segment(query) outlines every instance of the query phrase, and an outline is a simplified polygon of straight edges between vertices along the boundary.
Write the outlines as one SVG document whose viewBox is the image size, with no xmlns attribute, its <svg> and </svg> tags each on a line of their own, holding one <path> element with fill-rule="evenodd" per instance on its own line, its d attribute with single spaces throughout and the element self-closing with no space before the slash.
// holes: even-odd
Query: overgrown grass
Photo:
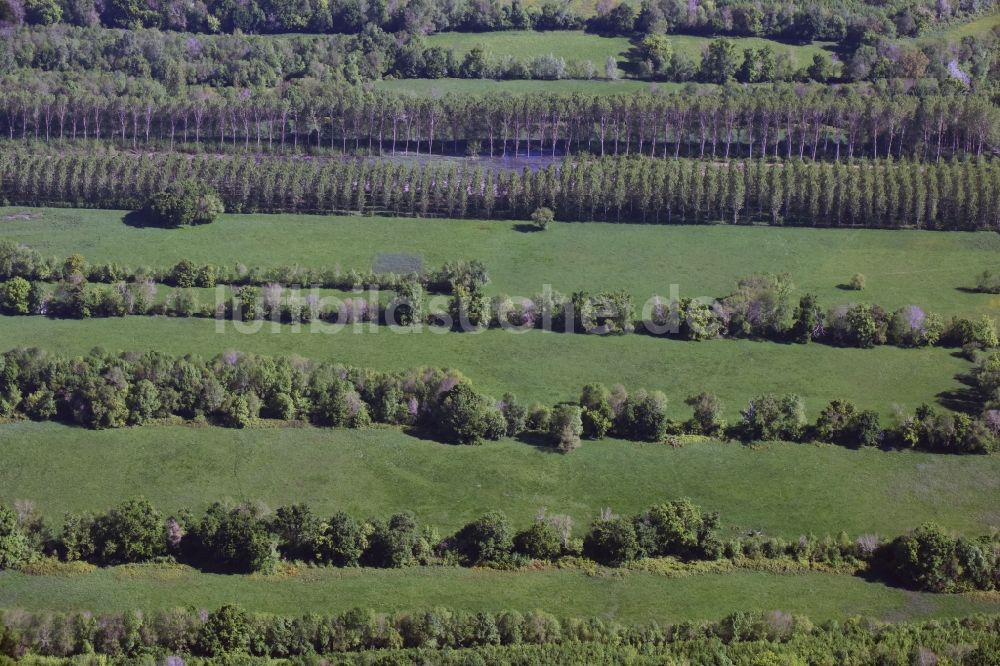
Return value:
<svg viewBox="0 0 1000 666">
<path fill-rule="evenodd" d="M 757 271 L 789 272 L 800 291 L 815 292 L 825 305 L 871 300 L 891 309 L 913 303 L 945 315 L 974 315 L 1000 312 L 1000 297 L 969 292 L 981 271 L 996 268 L 1000 249 L 1000 234 L 895 230 L 858 230 L 758 227 L 623 225 L 600 223 L 555 223 L 544 232 L 522 232 L 526 225 L 518 222 L 303 215 L 225 215 L 212 225 L 178 230 L 133 227 L 123 224 L 121 211 L 61 209 L 31 209 L 40 219 L 7 219 L 22 209 L 0 208 L 0 236 L 26 243 L 47 255 L 65 256 L 77 251 L 93 262 L 115 261 L 130 265 L 171 265 L 181 259 L 232 266 L 236 261 L 269 267 L 294 264 L 368 270 L 379 253 L 401 253 L 422 256 L 426 266 L 435 268 L 452 259 L 475 258 L 484 262 L 491 276 L 490 292 L 531 297 L 546 284 L 565 294 L 577 290 L 628 289 L 640 303 L 655 294 L 668 297 L 671 283 L 678 285 L 681 297 L 722 296 L 730 292 L 738 278 Z M 868 278 L 865 292 L 844 291 L 843 287 L 856 272 Z"/>
<path fill-rule="evenodd" d="M 778 575 L 746 572 L 675 579 L 646 574 L 589 576 L 578 571 L 504 572 L 447 568 L 395 570 L 302 569 L 280 577 L 209 575 L 180 567 L 149 566 L 112 568 L 73 576 L 36 576 L 0 571 L 0 608 L 112 611 L 128 609 L 167 609 L 182 606 L 212 608 L 235 601 L 252 610 L 289 614 L 342 612 L 357 606 L 383 611 L 414 610 L 437 606 L 470 611 L 531 610 L 539 607 L 560 616 L 600 617 L 635 623 L 647 621 L 716 620 L 738 609 L 780 610 L 807 615 L 816 621 L 858 615 L 894 620 L 962 615 L 1000 610 L 1000 603 L 967 596 L 913 593 L 843 575 L 823 574 Z"/>
<path fill-rule="evenodd" d="M 376 517 L 407 509 L 446 534 L 491 509 L 503 509 L 517 527 L 527 526 L 540 508 L 572 516 L 579 536 L 605 506 L 628 516 L 663 500 L 688 496 L 705 509 L 721 512 L 723 539 L 755 530 L 793 540 L 806 533 L 893 536 L 931 520 L 967 534 L 983 534 L 1000 525 L 995 493 L 1000 467 L 999 456 L 955 456 L 776 443 L 753 449 L 736 443 L 690 442 L 679 448 L 614 440 L 589 442 L 568 456 L 511 439 L 467 448 L 414 438 L 391 428 L 361 431 L 300 428 L 234 430 L 213 427 L 157 426 L 96 432 L 68 426 L 26 423 L 0 425 L 0 501 L 31 500 L 45 514 L 58 522 L 65 511 L 104 510 L 126 498 L 143 495 L 167 513 L 187 507 L 199 511 L 215 500 L 260 501 L 270 508 L 301 501 L 311 504 L 321 515 L 344 509 L 360 517 Z"/>
</svg>

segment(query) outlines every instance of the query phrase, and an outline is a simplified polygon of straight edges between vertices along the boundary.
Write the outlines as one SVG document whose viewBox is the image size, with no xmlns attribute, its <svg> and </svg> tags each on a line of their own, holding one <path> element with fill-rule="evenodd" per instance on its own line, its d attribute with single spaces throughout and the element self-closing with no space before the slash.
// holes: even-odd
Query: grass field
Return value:
<svg viewBox="0 0 1000 666">
<path fill-rule="evenodd" d="M 705 509 L 721 512 L 723 538 L 755 530 L 791 539 L 810 532 L 821 535 L 878 533 L 887 536 L 899 534 L 929 519 L 969 534 L 981 534 L 1000 527 L 1000 506 L 996 505 L 1000 458 L 844 449 L 830 446 L 774 444 L 752 449 L 735 443 L 691 442 L 679 448 L 619 441 L 587 442 L 569 457 L 511 439 L 475 447 L 452 446 L 415 438 L 390 428 L 362 431 L 296 428 L 238 430 L 208 427 L 158 426 L 98 432 L 53 424 L 18 423 L 0 426 L 0 501 L 29 500 L 56 521 L 67 511 L 105 510 L 124 499 L 143 494 L 166 513 L 189 507 L 199 511 L 215 500 L 260 501 L 272 509 L 299 501 L 307 502 L 323 515 L 342 509 L 360 517 L 376 517 L 407 509 L 446 534 L 491 509 L 503 509 L 517 527 L 527 526 L 541 507 L 572 516 L 579 536 L 604 506 L 631 515 L 668 498 L 689 497 Z"/>
<path fill-rule="evenodd" d="M 816 573 L 784 576 L 751 572 L 672 578 L 643 574 L 591 576 L 575 571 L 506 572 L 445 568 L 397 570 L 301 569 L 297 575 L 270 578 L 205 574 L 178 567 L 147 566 L 108 569 L 72 577 L 35 576 L 0 571 L 0 607 L 30 609 L 91 610 L 99 613 L 127 609 L 214 608 L 235 600 L 251 610 L 289 614 L 342 612 L 355 607 L 371 607 L 383 612 L 440 606 L 469 611 L 531 610 L 539 607 L 560 616 L 601 617 L 629 622 L 719 619 L 737 609 L 781 610 L 806 615 L 817 621 L 859 615 L 891 620 L 962 615 L 1000 610 L 1000 602 L 983 600 L 963 595 L 945 595 L 908 592 L 852 577 Z"/>
<path fill-rule="evenodd" d="M 896 404 L 912 409 L 964 387 L 955 377 L 971 366 L 945 349 L 903 349 L 888 346 L 865 350 L 734 340 L 719 340 L 697 343 L 631 335 L 610 338 L 531 331 L 518 335 L 499 330 L 463 334 L 377 327 L 323 334 L 329 325 L 296 332 L 287 326 L 266 325 L 254 334 L 242 334 L 229 321 L 136 317 L 121 319 L 57 320 L 35 317 L 0 317 L 0 350 L 20 346 L 39 346 L 77 355 L 98 346 L 110 351 L 154 349 L 178 355 L 189 353 L 211 356 L 231 349 L 273 355 L 298 355 L 387 370 L 425 365 L 457 368 L 471 378 L 478 389 L 497 397 L 510 390 L 523 401 L 554 402 L 578 398 L 581 386 L 592 381 L 663 390 L 671 400 L 669 412 L 676 418 L 689 418 L 690 410 L 683 402 L 686 397 L 707 389 L 724 399 L 730 417 L 735 418 L 748 399 L 758 394 L 796 392 L 804 397 L 810 419 L 831 399 L 845 398 L 890 417 Z"/>
<path fill-rule="evenodd" d="M 607 37 L 576 31 L 555 31 L 543 32 L 523 30 L 481 33 L 442 32 L 426 37 L 428 45 L 454 49 L 458 53 L 463 54 L 478 46 L 483 48 L 489 56 L 496 58 L 507 56 L 525 60 L 551 54 L 575 62 L 591 61 L 603 75 L 605 61 L 609 56 L 622 61 L 631 46 L 629 39 L 624 37 Z"/>
<path fill-rule="evenodd" d="M 640 303 L 655 294 L 668 296 L 670 284 L 678 284 L 681 297 L 725 296 L 738 278 L 756 271 L 789 272 L 800 291 L 814 291 L 824 305 L 866 300 L 894 308 L 913 303 L 947 316 L 1000 312 L 1000 297 L 968 292 L 983 269 L 1000 267 L 1000 233 L 982 233 L 712 226 L 678 226 L 556 223 L 543 233 L 522 233 L 515 222 L 302 215 L 225 215 L 212 225 L 180 230 L 138 228 L 122 224 L 122 211 L 35 209 L 42 219 L 4 220 L 19 209 L 0 209 L 0 237 L 24 242 L 46 255 L 66 256 L 77 251 L 94 262 L 115 261 L 129 265 L 171 265 L 182 258 L 218 264 L 338 266 L 345 270 L 370 268 L 379 252 L 406 253 L 423 257 L 425 265 L 433 268 L 458 257 L 483 260 L 492 279 L 488 292 L 530 296 L 547 284 L 559 292 L 627 288 Z M 838 287 L 860 272 L 868 278 L 864 293 L 845 291 Z"/>
<path fill-rule="evenodd" d="M 409 93 L 416 96 L 440 97 L 448 93 L 459 94 L 481 94 L 489 92 L 523 93 L 596 94 L 604 94 L 608 95 L 680 90 L 685 84 L 640 81 L 632 79 L 622 79 L 615 81 L 600 79 L 587 80 L 583 79 L 565 79 L 553 81 L 537 80 L 501 80 L 446 78 L 442 79 L 393 79 L 374 81 L 374 86 L 382 89 Z"/>
<path fill-rule="evenodd" d="M 525 60 L 551 54 L 565 59 L 569 63 L 591 61 L 602 76 L 606 59 L 612 57 L 619 61 L 620 70 L 627 66 L 632 57 L 632 41 L 623 37 L 605 37 L 580 31 L 537 32 L 533 31 L 505 31 L 488 33 L 441 32 L 427 37 L 428 44 L 453 49 L 461 55 L 476 47 L 482 47 L 488 55 L 496 59 L 509 56 Z M 815 53 L 828 53 L 833 47 L 832 43 L 818 42 L 807 45 L 792 45 L 762 38 L 739 37 L 731 39 L 740 54 L 746 49 L 758 49 L 766 45 L 771 47 L 778 55 L 786 54 L 795 68 L 808 67 Z M 701 60 L 703 51 L 714 38 L 698 36 L 673 34 L 668 36 L 675 52 L 680 53 L 697 63 Z"/>
<path fill-rule="evenodd" d="M 921 42 L 940 40 L 951 42 L 957 42 L 966 36 L 977 37 L 984 37 L 1000 25 L 1000 14 L 985 15 L 973 21 L 955 23 L 941 30 L 931 32 L 914 40 L 906 40 Z"/>
</svg>

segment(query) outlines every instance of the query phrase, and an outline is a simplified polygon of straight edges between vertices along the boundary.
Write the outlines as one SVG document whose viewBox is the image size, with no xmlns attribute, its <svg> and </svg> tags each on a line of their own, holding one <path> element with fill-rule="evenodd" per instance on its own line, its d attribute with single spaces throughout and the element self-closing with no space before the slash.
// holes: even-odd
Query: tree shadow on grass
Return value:
<svg viewBox="0 0 1000 666">
<path fill-rule="evenodd" d="M 529 223 L 519 223 L 513 225 L 513 230 L 522 233 L 534 233 L 542 231 L 539 227 L 533 224 Z"/>
<path fill-rule="evenodd" d="M 162 225 L 157 224 L 148 212 L 141 209 L 127 213 L 122 217 L 122 221 L 125 225 L 136 228 L 163 228 Z"/>
<path fill-rule="evenodd" d="M 935 396 L 939 404 L 948 409 L 974 416 L 978 415 L 982 408 L 983 398 L 979 391 L 977 383 L 971 372 L 965 372 L 955 375 L 954 379 L 964 386 L 960 388 L 952 389 L 940 392 Z M 950 356 L 965 359 L 965 356 L 960 352 L 953 352 Z"/>
<path fill-rule="evenodd" d="M 552 444 L 550 439 L 543 432 L 530 431 L 526 431 L 517 436 L 515 440 L 521 443 L 526 444 L 547 453 L 561 453 Z"/>
</svg>

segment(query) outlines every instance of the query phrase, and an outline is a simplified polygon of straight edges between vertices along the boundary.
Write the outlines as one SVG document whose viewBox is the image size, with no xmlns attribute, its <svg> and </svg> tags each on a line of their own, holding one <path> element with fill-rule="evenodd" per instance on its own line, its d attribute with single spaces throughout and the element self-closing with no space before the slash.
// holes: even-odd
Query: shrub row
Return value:
<svg viewBox="0 0 1000 666">
<path fill-rule="evenodd" d="M 155 303 L 156 283 L 140 277 L 108 287 L 90 287 L 83 276 L 87 266 L 76 256 L 68 258 L 57 273 L 41 274 L 63 278 L 51 292 L 18 276 L 0 283 L 0 312 L 7 314 L 35 314 L 71 318 L 123 316 L 127 314 L 161 314 L 302 323 L 326 319 L 349 324 L 357 321 L 409 325 L 428 323 L 464 332 L 487 327 L 521 331 L 529 329 L 609 335 L 638 331 L 652 335 L 699 341 L 723 336 L 803 343 L 812 341 L 839 346 L 868 348 L 887 343 L 909 348 L 936 345 L 962 347 L 969 351 L 999 346 L 996 321 L 984 314 L 978 321 L 957 317 L 948 321 L 913 304 L 890 312 L 873 303 L 844 304 L 823 311 L 814 295 L 806 294 L 794 308 L 790 296 L 793 288 L 788 275 L 756 274 L 740 280 L 734 293 L 716 301 L 686 298 L 670 302 L 655 296 L 637 313 L 632 297 L 623 290 L 596 293 L 576 292 L 569 297 L 549 290 L 529 298 L 486 297 L 480 286 L 489 278 L 479 262 L 452 262 L 430 276 L 375 275 L 377 288 L 394 290 L 388 303 L 356 295 L 325 303 L 318 294 L 283 288 L 279 283 L 267 283 L 262 290 L 246 284 L 223 303 L 199 304 L 194 292 L 177 290 L 163 303 Z M 170 281 L 183 287 L 209 285 L 210 279 L 201 279 L 211 267 L 197 268 L 183 261 L 171 270 Z M 446 308 L 431 308 L 424 298 L 424 283 L 453 292 Z M 89 273 L 106 278 L 105 268 L 94 268 Z M 14 267 L 8 273 L 29 272 Z M 362 277 L 348 274 L 348 282 Z M 0 260 L 0 277 L 5 267 Z"/>
<path fill-rule="evenodd" d="M 814 624 L 808 618 L 779 611 L 738 611 L 716 622 L 646 623 L 631 625 L 603 618 L 561 619 L 541 610 L 472 613 L 441 608 L 389 614 L 369 609 L 355 609 L 339 614 L 289 616 L 252 614 L 233 604 L 211 610 L 136 611 L 109 614 L 9 612 L 0 616 L 0 656 L 22 658 L 31 656 L 64 657 L 93 653 L 116 659 L 171 655 L 240 658 L 239 663 L 270 663 L 262 658 L 281 659 L 300 666 L 317 663 L 319 654 L 338 664 L 552 664 L 621 663 L 640 665 L 676 663 L 836 663 L 851 664 L 908 663 L 917 654 L 924 663 L 939 663 L 961 646 L 962 664 L 985 665 L 1000 651 L 1000 616 L 987 615 L 892 625 L 860 618 Z M 822 655 L 829 656 L 830 661 L 816 661 Z"/>
<path fill-rule="evenodd" d="M 282 561 L 341 567 L 399 568 L 433 564 L 520 569 L 534 562 L 596 563 L 610 567 L 643 566 L 641 561 L 669 558 L 685 563 L 727 560 L 737 564 L 755 560 L 776 560 L 807 565 L 845 566 L 885 577 L 916 589 L 938 592 L 997 589 L 1000 584 L 1000 536 L 954 537 L 939 526 L 929 522 L 889 542 L 871 533 L 852 540 L 846 534 L 818 539 L 810 534 L 793 541 L 754 535 L 722 541 L 717 535 L 718 513 L 704 513 L 687 498 L 657 504 L 629 519 L 604 510 L 581 539 L 573 536 L 571 518 L 542 511 L 528 528 L 516 533 L 503 511 L 491 511 L 441 540 L 434 528 L 421 525 L 411 513 L 398 513 L 386 519 L 357 520 L 342 510 L 327 518 L 318 516 L 305 503 L 281 507 L 271 516 L 254 504 L 228 505 L 216 502 L 200 518 L 185 509 L 166 517 L 143 498 L 128 500 L 102 514 L 66 514 L 61 529 L 55 533 L 29 502 L 18 503 L 16 511 L 0 504 L 0 569 L 25 567 L 44 557 L 106 565 L 178 560 L 209 571 L 237 573 L 275 573 Z M 645 565 L 655 571 L 655 561 Z"/>
<path fill-rule="evenodd" d="M 171 267 L 149 267 L 133 268 L 114 263 L 90 263 L 81 254 L 74 254 L 64 259 L 44 257 L 34 249 L 7 239 L 0 239 L 0 281 L 18 278 L 29 281 L 56 282 L 77 276 L 91 282 L 113 284 L 124 282 L 141 283 L 152 281 L 179 287 L 213 287 L 218 284 L 263 286 L 274 283 L 348 290 L 362 288 L 391 289 L 406 281 L 417 281 L 426 289 L 437 292 L 451 292 L 457 283 L 472 289 L 488 284 L 489 278 L 485 267 L 477 260 L 459 260 L 447 262 L 439 268 L 430 270 L 406 268 L 394 271 L 343 271 L 339 268 L 313 268 L 294 265 L 269 268 L 245 265 L 239 262 L 227 267 L 195 263 L 185 258 Z"/>
<path fill-rule="evenodd" d="M 15 205 L 50 205 L 137 209 L 176 180 L 195 180 L 214 187 L 229 212 L 382 213 L 397 215 L 526 219 L 540 206 L 553 209 L 559 219 L 654 223 L 759 222 L 812 226 L 897 227 L 967 230 L 1000 228 L 1000 166 L 986 159 L 932 163 L 880 160 L 830 164 L 792 160 L 777 166 L 758 160 L 721 163 L 688 159 L 661 160 L 646 157 L 570 159 L 543 169 L 518 172 L 496 167 L 430 163 L 409 166 L 391 161 L 278 159 L 251 157 L 187 157 L 182 155 L 42 153 L 0 150 L 0 197 Z"/>
<path fill-rule="evenodd" d="M 763 395 L 752 398 L 736 424 L 725 424 L 721 400 L 707 392 L 687 398 L 694 417 L 682 424 L 670 420 L 664 393 L 591 384 L 584 387 L 579 402 L 525 406 L 508 392 L 499 401 L 476 392 L 469 381 L 455 370 L 424 368 L 388 373 L 299 358 L 265 357 L 228 351 L 207 361 L 194 356 L 174 357 L 155 352 L 110 354 L 97 350 L 77 359 L 40 350 L 19 348 L 0 355 L 0 417 L 24 416 L 37 420 L 55 419 L 97 429 L 136 425 L 174 416 L 241 428 L 255 424 L 260 418 L 309 422 L 319 426 L 361 428 L 376 422 L 421 429 L 449 443 L 467 444 L 538 432 L 563 453 L 579 448 L 582 438 L 598 440 L 610 435 L 630 440 L 656 442 L 687 432 L 746 441 L 821 441 L 847 446 L 877 446 L 959 453 L 987 453 L 1000 449 L 1000 351 L 982 358 L 970 377 L 983 404 L 981 417 L 940 412 L 923 405 L 913 417 L 900 413 L 897 425 L 883 429 L 877 412 L 860 410 L 848 401 L 836 400 L 826 406 L 813 426 L 807 424 L 803 399 L 796 395 Z"/>
</svg>

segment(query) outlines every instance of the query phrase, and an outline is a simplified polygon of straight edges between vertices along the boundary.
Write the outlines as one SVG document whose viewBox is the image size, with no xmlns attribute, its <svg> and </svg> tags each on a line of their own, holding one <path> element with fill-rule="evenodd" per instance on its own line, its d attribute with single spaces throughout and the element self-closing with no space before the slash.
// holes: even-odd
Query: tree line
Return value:
<svg viewBox="0 0 1000 666">
<path fill-rule="evenodd" d="M 103 514 L 66 514 L 61 529 L 56 533 L 30 503 L 21 502 L 15 511 L 0 504 L 0 569 L 19 569 L 45 558 L 110 566 L 170 558 L 209 571 L 233 573 L 275 573 L 282 561 L 341 567 L 403 568 L 421 565 L 481 566 L 517 570 L 536 562 L 569 562 L 586 566 L 586 560 L 610 567 L 655 567 L 655 560 L 668 557 L 683 563 L 728 561 L 732 566 L 767 560 L 845 571 L 873 573 L 916 589 L 934 592 L 995 590 L 1000 576 L 997 536 L 955 537 L 936 524 L 926 523 L 890 541 L 871 533 L 852 540 L 845 534 L 819 539 L 810 534 L 793 541 L 756 535 L 723 540 L 718 536 L 719 514 L 705 513 L 688 499 L 664 501 L 628 518 L 604 509 L 582 538 L 574 537 L 570 517 L 541 511 L 529 527 L 517 532 L 503 512 L 492 510 L 444 538 L 409 513 L 397 513 L 386 519 L 358 520 L 341 510 L 328 517 L 316 515 L 305 503 L 283 506 L 269 516 L 256 505 L 213 503 L 200 517 L 184 509 L 166 517 L 143 498 L 126 500 Z"/>
<path fill-rule="evenodd" d="M 34 657 L 65 658 L 90 652 L 116 661 L 151 656 L 265 658 L 298 661 L 322 655 L 344 666 L 370 664 L 375 657 L 382 663 L 433 663 L 451 665 L 475 663 L 626 663 L 644 666 L 682 660 L 702 664 L 722 659 L 743 664 L 762 657 L 796 661 L 834 653 L 844 663 L 872 663 L 881 659 L 904 663 L 915 654 L 927 659 L 950 656 L 956 645 L 963 645 L 962 664 L 985 665 L 1000 648 L 1000 617 L 989 615 L 886 624 L 862 618 L 814 623 L 804 616 L 777 611 L 737 611 L 717 621 L 623 623 L 605 618 L 560 618 L 541 610 L 528 611 L 470 612 L 438 607 L 393 613 L 357 608 L 338 614 L 304 614 L 295 616 L 249 613 L 237 604 L 212 609 L 136 610 L 118 613 L 94 614 L 87 612 L 52 613 L 18 611 L 0 615 L 0 655 L 14 659 Z"/>
<path fill-rule="evenodd" d="M 984 95 L 889 95 L 821 87 L 725 88 L 722 92 L 694 95 L 673 92 L 635 95 L 483 94 L 449 94 L 439 99 L 396 92 L 333 85 L 276 93 L 239 88 L 170 94 L 138 93 L 133 94 L 26 91 L 15 85 L 0 91 L 0 136 L 49 142 L 94 139 L 126 147 L 197 147 L 206 151 L 297 152 L 380 155 L 402 152 L 502 156 L 583 154 L 729 158 L 744 157 L 804 158 L 843 161 L 858 157 L 904 157 L 940 160 L 943 156 L 991 152 L 1000 142 L 1000 110 Z"/>
<path fill-rule="evenodd" d="M 362 213 L 421 216 L 525 219 L 541 206 L 553 209 L 559 219 L 649 223 L 760 222 L 801 225 L 888 228 L 905 227 L 950 230 L 984 230 L 1000 228 L 1000 167 L 987 160 L 932 163 L 887 160 L 829 164 L 795 160 L 777 167 L 761 160 L 718 163 L 694 160 L 661 160 L 635 157 L 567 160 L 544 169 L 519 172 L 468 163 L 407 165 L 390 161 L 270 159 L 125 153 L 35 152 L 0 150 L 0 199 L 12 205 L 87 207 L 137 209 L 175 180 L 195 179 L 215 188 L 229 212 Z"/>
<path fill-rule="evenodd" d="M 129 267 L 116 262 L 90 263 L 82 254 L 74 254 L 64 258 L 46 257 L 29 246 L 7 239 L 0 238 L 0 282 L 20 278 L 28 282 L 63 282 L 76 275 L 88 282 L 107 284 L 155 282 L 181 288 L 210 288 L 219 285 L 241 286 L 296 285 L 346 290 L 365 289 L 389 290 L 398 288 L 402 282 L 415 282 L 430 292 L 451 293 L 457 284 L 476 291 L 489 283 L 487 268 L 479 260 L 455 260 L 447 262 L 437 268 L 427 268 L 404 257 L 387 257 L 385 265 L 366 270 L 286 265 L 269 267 L 248 265 L 238 261 L 228 266 L 199 264 L 185 258 L 170 267 Z"/>
<path fill-rule="evenodd" d="M 0 355 L 0 417 L 57 420 L 97 429 L 139 425 L 175 416 L 240 428 L 254 426 L 262 418 L 332 427 L 366 428 L 376 422 L 413 428 L 451 444 L 476 444 L 509 436 L 540 440 L 564 453 L 580 448 L 583 439 L 598 440 L 611 436 L 633 441 L 660 442 L 688 433 L 747 442 L 780 440 L 960 453 L 989 453 L 1000 449 L 1000 351 L 982 357 L 969 379 L 975 386 L 979 415 L 940 412 L 924 404 L 911 416 L 900 412 L 896 425 L 883 427 L 877 412 L 861 410 L 847 400 L 834 400 L 822 410 L 814 425 L 807 422 L 804 400 L 796 394 L 754 396 L 734 424 L 726 424 L 722 401 L 706 391 L 686 399 L 694 414 L 686 423 L 669 418 L 667 397 L 661 392 L 590 383 L 582 389 L 579 400 L 549 406 L 539 403 L 525 405 L 508 392 L 499 400 L 477 392 L 466 378 L 456 370 L 421 368 L 394 373 L 354 368 L 330 362 L 226 352 L 207 361 L 195 356 L 176 357 L 154 352 L 111 354 L 95 350 L 83 357 L 70 357 L 37 349 L 18 348 Z"/>
<path fill-rule="evenodd" d="M 284 86 L 301 89 L 362 83 L 387 78 L 595 79 L 619 77 L 618 61 L 613 57 L 603 63 L 554 53 L 534 57 L 498 56 L 482 45 L 466 51 L 427 42 L 422 34 L 389 33 L 373 28 L 357 35 L 285 35 L 279 38 L 249 34 L 195 34 L 153 30 L 112 30 L 101 28 L 75 28 L 62 25 L 7 30 L 0 44 L 0 71 L 7 70 L 0 82 L 13 89 L 49 94 L 68 89 L 83 92 L 176 97 L 190 86 L 262 90 Z M 890 82 L 901 91 L 911 84 L 916 91 L 988 91 L 1000 68 L 996 60 L 1000 32 L 966 37 L 960 43 L 928 40 L 907 44 L 880 35 L 838 53 L 844 64 L 839 68 L 828 54 L 816 53 L 809 64 L 797 67 L 788 52 L 769 45 L 740 49 L 738 44 L 721 36 L 706 47 L 702 58 L 691 58 L 662 33 L 650 32 L 628 53 L 624 76 L 653 81 L 688 81 L 757 83 L 784 81 L 871 81 L 881 85 Z"/>
<path fill-rule="evenodd" d="M 732 293 L 716 300 L 683 298 L 670 301 L 654 295 L 638 312 L 631 294 L 623 290 L 592 293 L 578 290 L 569 296 L 548 289 L 532 297 L 486 296 L 481 289 L 488 279 L 485 268 L 477 261 L 448 262 L 438 271 L 419 274 L 370 273 L 322 274 L 296 267 L 265 271 L 234 270 L 220 277 L 214 265 L 199 266 L 185 259 L 160 276 L 178 289 L 159 302 L 153 272 L 134 272 L 115 264 L 88 266 L 79 254 L 62 261 L 44 259 L 26 247 L 0 240 L 0 313 L 7 315 L 42 315 L 59 318 L 122 317 L 129 315 L 164 315 L 298 324 L 322 321 L 350 324 L 362 321 L 386 325 L 418 326 L 428 324 L 462 332 L 491 328 L 518 332 L 535 329 L 555 332 L 612 335 L 636 332 L 696 342 L 724 337 L 866 348 L 889 344 L 904 347 L 948 346 L 970 351 L 1000 346 L 995 320 L 984 314 L 978 321 L 957 316 L 947 320 L 914 304 L 890 311 L 871 303 L 844 304 L 824 309 L 813 294 L 803 295 L 793 307 L 793 286 L 788 274 L 754 274 L 740 279 Z M 240 285 L 230 294 L 203 304 L 189 288 L 223 285 Z M 314 290 L 317 283 L 358 290 L 349 295 L 325 296 Z M 425 289 L 451 295 L 447 302 L 425 300 Z M 294 279 L 322 275 L 322 282 L 300 283 Z M 291 279 L 288 286 L 273 280 L 275 273 Z"/>
<path fill-rule="evenodd" d="M 835 7 L 820 5 L 794 7 L 775 0 L 751 3 L 744 0 L 727 0 L 713 4 L 691 4 L 678 0 L 643 1 L 638 12 L 628 3 L 606 3 L 598 6 L 596 15 L 588 17 L 564 4 L 549 0 L 538 6 L 527 6 L 518 0 L 503 0 L 443 2 L 363 3 L 356 0 L 337 0 L 327 3 L 297 3 L 286 0 L 249 0 L 239 5 L 215 0 L 193 6 L 177 2 L 123 2 L 98 3 L 91 0 L 32 0 L 22 3 L 6 0 L 0 6 L 0 19 L 5 24 L 100 26 L 132 29 L 145 28 L 197 32 L 294 33 L 362 33 L 373 28 L 417 34 L 451 30 L 474 31 L 587 29 L 598 33 L 630 35 L 636 32 L 673 32 L 777 37 L 807 43 L 815 39 L 856 43 L 877 37 L 918 36 L 943 24 L 990 10 L 996 3 L 965 0 L 942 5 L 931 0 L 900 0 L 875 6 L 856 0 L 846 0 Z"/>
</svg>

